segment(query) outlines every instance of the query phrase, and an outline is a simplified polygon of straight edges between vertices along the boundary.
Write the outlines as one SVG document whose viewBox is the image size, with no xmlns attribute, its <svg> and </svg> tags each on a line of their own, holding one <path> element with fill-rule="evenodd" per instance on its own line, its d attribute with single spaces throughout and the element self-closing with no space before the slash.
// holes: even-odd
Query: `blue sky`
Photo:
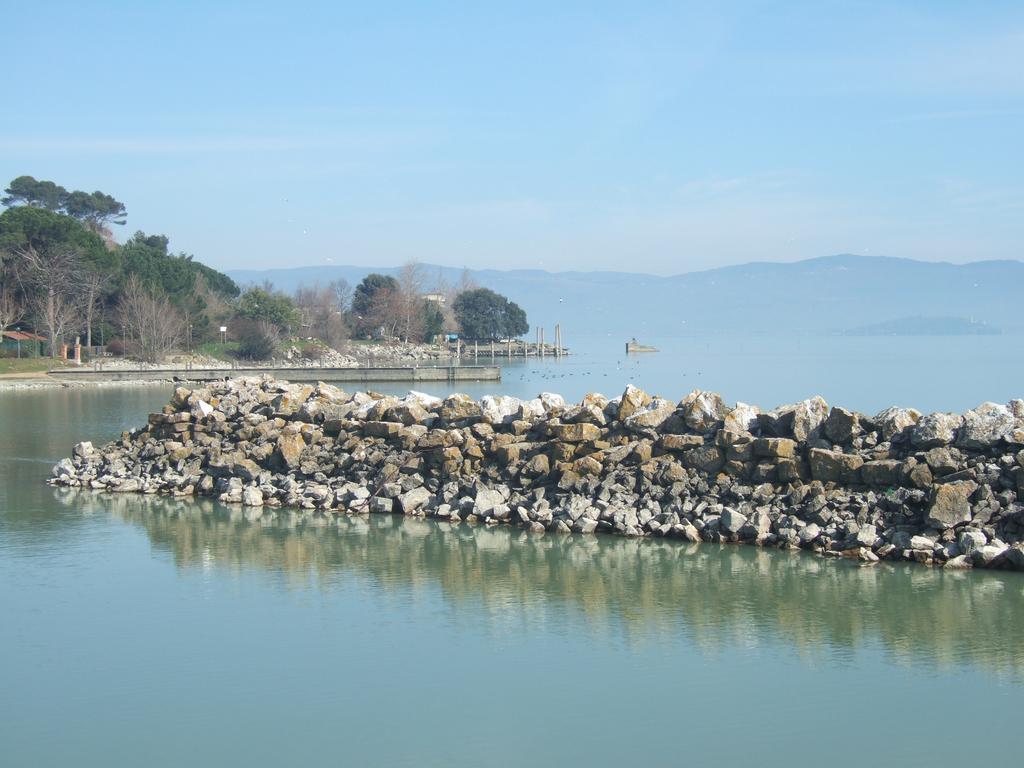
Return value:
<svg viewBox="0 0 1024 768">
<path fill-rule="evenodd" d="M 0 42 L 7 63 L 0 134 L 0 179 L 29 174 L 75 188 L 102 189 L 126 203 L 130 218 L 121 238 L 137 229 L 169 234 L 172 246 L 221 268 L 340 263 L 391 266 L 410 259 L 468 267 L 627 270 L 668 274 L 754 260 L 792 260 L 843 252 L 955 261 L 1020 257 L 1024 226 L 1024 4 L 1018 2 L 818 2 L 803 3 L 193 3 L 4 3 Z"/>
</svg>

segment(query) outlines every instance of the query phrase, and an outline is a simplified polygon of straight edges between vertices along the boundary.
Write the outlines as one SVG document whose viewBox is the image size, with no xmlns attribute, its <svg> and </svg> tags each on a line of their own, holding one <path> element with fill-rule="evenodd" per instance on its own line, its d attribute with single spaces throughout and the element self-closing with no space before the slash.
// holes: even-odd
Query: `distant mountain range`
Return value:
<svg viewBox="0 0 1024 768">
<path fill-rule="evenodd" d="M 470 270 L 476 283 L 503 293 L 525 308 L 532 326 L 551 328 L 557 321 L 573 333 L 609 333 L 640 338 L 670 335 L 721 332 L 818 334 L 872 332 L 887 333 L 885 324 L 894 322 L 906 332 L 908 319 L 934 319 L 928 335 L 963 335 L 965 327 L 986 326 L 1007 334 L 1024 332 L 1024 313 L 1020 310 L 1024 291 L 1024 261 L 981 261 L 961 265 L 896 258 L 842 254 L 789 263 L 757 262 L 665 277 L 627 272 L 547 272 L 539 270 Z M 231 270 L 227 273 L 241 285 L 269 280 L 282 290 L 291 291 L 300 285 L 343 278 L 354 285 L 370 272 L 396 274 L 399 267 L 317 266 L 266 270 Z M 438 276 L 452 285 L 458 282 L 463 269 L 424 265 L 429 290 Z"/>
</svg>

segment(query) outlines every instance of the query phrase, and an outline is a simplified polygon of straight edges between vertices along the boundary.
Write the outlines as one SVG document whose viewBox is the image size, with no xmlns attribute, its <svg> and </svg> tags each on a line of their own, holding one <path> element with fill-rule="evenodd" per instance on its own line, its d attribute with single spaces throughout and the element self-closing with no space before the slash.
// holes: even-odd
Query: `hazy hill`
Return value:
<svg viewBox="0 0 1024 768">
<path fill-rule="evenodd" d="M 914 316 L 875 323 L 847 330 L 845 335 L 860 336 L 980 336 L 1001 335 L 1001 330 L 988 324 L 959 317 Z"/>
<path fill-rule="evenodd" d="M 914 316 L 955 317 L 1001 329 L 1005 334 L 1024 331 L 1020 302 L 1024 286 L 1024 261 L 987 261 L 958 265 L 896 258 L 837 255 L 790 263 L 758 262 L 666 277 L 633 273 L 603 272 L 548 272 L 537 270 L 473 270 L 472 277 L 480 284 L 506 294 L 526 310 L 532 326 L 542 325 L 549 329 L 558 321 L 573 333 L 612 333 L 623 337 L 739 330 L 748 333 L 835 333 Z M 291 291 L 300 284 L 344 278 L 354 285 L 371 271 L 395 274 L 398 268 L 320 266 L 286 269 L 229 271 L 230 276 L 241 284 L 270 280 L 279 288 Z M 454 285 L 463 270 L 425 265 L 431 281 L 438 275 Z"/>
</svg>

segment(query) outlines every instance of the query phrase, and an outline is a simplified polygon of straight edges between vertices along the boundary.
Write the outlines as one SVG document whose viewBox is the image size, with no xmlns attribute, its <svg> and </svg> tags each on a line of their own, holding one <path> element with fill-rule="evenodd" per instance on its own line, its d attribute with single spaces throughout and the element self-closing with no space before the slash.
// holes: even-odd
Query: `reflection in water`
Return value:
<svg viewBox="0 0 1024 768">
<path fill-rule="evenodd" d="M 683 634 L 705 653 L 714 654 L 729 647 L 777 644 L 794 647 L 808 660 L 850 658 L 855 650 L 877 645 L 899 663 L 923 667 L 976 666 L 1019 681 L 1024 670 L 1024 649 L 1018 641 L 1024 627 L 1024 573 L 959 573 L 897 565 L 866 567 L 796 553 L 614 537 L 541 536 L 503 527 L 486 528 L 388 516 L 311 521 L 287 512 L 248 519 L 243 509 L 227 509 L 211 502 L 58 490 L 57 499 L 83 514 L 108 513 L 144 529 L 155 547 L 169 552 L 180 567 L 226 570 L 260 569 L 297 586 L 317 585 L 328 590 L 341 579 L 360 580 L 375 591 L 438 589 L 454 614 L 485 611 L 497 624 L 557 628 L 566 614 L 577 618 L 598 636 L 621 632 L 632 642 L 654 642 L 667 635 Z"/>
</svg>

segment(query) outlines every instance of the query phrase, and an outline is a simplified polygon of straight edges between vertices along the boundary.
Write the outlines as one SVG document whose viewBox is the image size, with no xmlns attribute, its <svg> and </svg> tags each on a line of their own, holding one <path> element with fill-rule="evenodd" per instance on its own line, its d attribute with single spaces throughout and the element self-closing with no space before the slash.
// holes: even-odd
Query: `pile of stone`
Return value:
<svg viewBox="0 0 1024 768">
<path fill-rule="evenodd" d="M 316 347 L 316 356 L 307 356 L 305 350 L 292 346 L 284 350 L 283 359 L 267 361 L 265 365 L 272 367 L 281 367 L 304 368 L 314 367 L 345 368 L 358 367 L 359 362 L 356 358 L 329 347 L 321 346 Z M 261 365 L 257 363 L 253 365 Z"/>
<path fill-rule="evenodd" d="M 349 353 L 362 363 L 367 362 L 372 366 L 394 365 L 398 366 L 423 363 L 428 364 L 447 361 L 450 357 L 449 351 L 442 346 L 429 344 L 393 341 L 361 345 L 351 344 L 348 349 Z"/>
<path fill-rule="evenodd" d="M 631 386 L 613 400 L 593 393 L 574 405 L 551 393 L 528 401 L 502 395 L 474 400 L 458 393 L 442 399 L 415 392 L 400 398 L 366 392 L 346 393 L 333 386 L 291 384 L 264 377 L 231 380 L 192 390 L 179 387 L 161 413 L 150 414 L 148 425 L 102 448 L 82 443 L 53 469 L 53 484 L 109 491 L 212 496 L 227 504 L 246 504 L 252 517 L 280 505 L 324 516 L 388 512 L 476 523 L 517 525 L 538 533 L 609 533 L 804 549 L 865 562 L 904 560 L 953 568 L 986 567 L 1024 568 L 1024 401 L 983 405 L 960 416 L 891 407 L 872 417 L 831 406 L 818 397 L 765 412 L 744 403 L 729 408 L 715 392 L 694 391 L 678 403 L 649 395 Z"/>
</svg>

